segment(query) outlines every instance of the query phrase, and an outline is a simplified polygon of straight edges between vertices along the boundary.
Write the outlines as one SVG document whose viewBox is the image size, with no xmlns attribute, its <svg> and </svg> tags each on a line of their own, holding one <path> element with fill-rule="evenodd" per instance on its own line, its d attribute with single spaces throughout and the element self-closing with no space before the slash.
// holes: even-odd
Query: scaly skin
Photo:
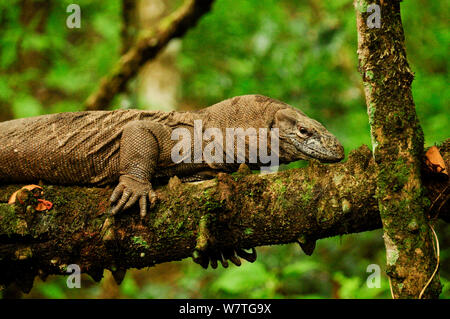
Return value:
<svg viewBox="0 0 450 319">
<path fill-rule="evenodd" d="M 173 163 L 170 152 L 179 140 L 171 140 L 171 132 L 177 128 L 187 128 L 193 137 L 194 120 L 202 120 L 203 130 L 210 128 L 218 128 L 225 138 L 227 128 L 256 128 L 279 129 L 279 163 L 287 163 L 298 160 L 315 158 L 323 162 L 336 162 L 342 160 L 344 156 L 343 148 L 337 139 L 319 123 L 301 112 L 282 102 L 260 95 L 246 95 L 232 98 L 196 112 L 169 112 L 128 110 L 61 113 L 8 121 L 0 123 L 0 183 L 29 183 L 41 180 L 48 183 L 71 185 L 93 185 L 100 186 L 119 182 L 111 195 L 112 215 L 124 210 L 139 202 L 141 217 L 146 215 L 148 204 L 153 205 L 157 199 L 150 181 L 160 178 L 175 176 L 190 179 L 194 176 L 206 177 L 205 172 L 233 171 L 239 166 L 236 162 L 236 146 L 234 163 L 208 163 L 204 160 L 200 163 Z M 232 250 L 217 257 L 237 261 Z M 237 249 L 238 255 L 252 261 L 254 256 Z M 206 256 L 203 248 L 203 256 L 194 259 L 204 265 Z M 195 147 L 191 138 L 191 151 Z M 245 162 L 250 161 L 246 152 Z M 257 167 L 263 163 L 251 163 Z M 209 142 L 203 140 L 203 147 Z"/>
</svg>

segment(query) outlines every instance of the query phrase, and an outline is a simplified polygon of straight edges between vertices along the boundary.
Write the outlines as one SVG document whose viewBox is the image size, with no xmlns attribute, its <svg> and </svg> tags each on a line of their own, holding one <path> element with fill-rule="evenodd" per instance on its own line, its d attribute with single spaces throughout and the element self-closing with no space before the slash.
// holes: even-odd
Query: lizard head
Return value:
<svg viewBox="0 0 450 319">
<path fill-rule="evenodd" d="M 344 157 L 344 151 L 343 147 L 336 137 L 329 132 L 322 124 L 310 118 L 300 111 L 294 108 L 288 107 L 280 110 L 276 112 L 273 127 L 279 128 L 280 148 L 280 161 L 285 162 L 289 162 L 298 160 L 317 159 L 322 162 L 328 163 L 341 161 Z"/>
</svg>

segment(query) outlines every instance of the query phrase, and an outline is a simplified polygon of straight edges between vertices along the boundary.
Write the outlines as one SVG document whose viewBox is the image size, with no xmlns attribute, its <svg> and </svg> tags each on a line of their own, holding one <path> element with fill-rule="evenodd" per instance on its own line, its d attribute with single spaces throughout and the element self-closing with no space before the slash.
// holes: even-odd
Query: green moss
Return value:
<svg viewBox="0 0 450 319">
<path fill-rule="evenodd" d="M 207 212 L 210 212 L 218 209 L 222 207 L 224 203 L 224 199 L 220 201 L 215 198 L 214 193 L 211 189 L 206 189 L 203 193 L 203 199 L 202 197 L 203 205 L 203 206 Z"/>
<path fill-rule="evenodd" d="M 183 230 L 183 229 L 185 222 L 184 220 L 180 220 L 178 221 L 174 221 L 168 224 L 164 231 L 167 236 L 172 237 L 183 235 L 185 234 L 180 234 L 180 231 Z"/>
<path fill-rule="evenodd" d="M 374 78 L 374 72 L 370 70 L 366 71 L 366 77 L 371 80 L 375 79 Z"/>
<path fill-rule="evenodd" d="M 68 198 L 54 189 L 54 186 L 43 186 L 43 190 L 46 198 L 51 198 L 51 202 L 52 202 L 54 207 L 60 207 L 65 205 L 68 204 L 68 200 L 65 198 Z"/>
<path fill-rule="evenodd" d="M 176 226 L 176 230 L 178 230 L 182 229 L 184 225 L 184 221 L 179 221 Z"/>
<path fill-rule="evenodd" d="M 169 216 L 171 213 L 171 209 L 167 209 L 163 211 L 162 215 L 155 218 L 154 220 L 153 227 L 156 228 L 160 227 L 169 217 Z"/>
<path fill-rule="evenodd" d="M 313 192 L 316 181 L 313 178 L 305 187 L 304 185 L 303 192 L 301 195 L 301 200 L 304 205 L 308 205 L 313 197 L 314 192 Z M 304 181 L 307 182 L 309 181 Z"/>
<path fill-rule="evenodd" d="M 413 247 L 413 243 L 414 243 L 412 239 L 410 238 L 406 238 L 403 242 L 403 247 L 401 248 L 409 250 Z"/>
<path fill-rule="evenodd" d="M 400 179 L 405 182 L 407 181 L 409 175 L 410 169 L 410 165 L 407 165 L 404 160 L 400 158 L 395 162 L 394 163 L 395 175 Z"/>
<path fill-rule="evenodd" d="M 282 179 L 275 179 L 272 184 L 271 190 L 273 193 L 278 195 L 278 199 L 282 197 L 283 197 L 286 192 L 287 189 Z"/>
<path fill-rule="evenodd" d="M 386 166 L 380 170 L 379 178 L 378 183 L 378 191 L 381 198 L 384 198 L 385 194 L 389 193 L 391 190 L 395 192 L 401 190 L 410 178 L 411 170 L 411 165 L 407 164 L 402 158 L 398 158 L 394 163 L 390 163 Z"/>
<path fill-rule="evenodd" d="M 139 236 L 136 236 L 132 237 L 132 239 L 133 243 L 142 247 L 148 249 L 149 247 L 148 243 L 140 237 Z"/>
<path fill-rule="evenodd" d="M 284 182 L 282 178 L 278 178 L 274 180 L 270 188 L 270 190 L 271 196 L 275 196 L 275 200 L 271 206 L 271 213 L 273 214 L 279 211 L 279 209 L 287 209 L 290 203 L 290 201 L 286 199 L 287 195 L 287 187 Z"/>
<path fill-rule="evenodd" d="M 9 236 L 14 235 L 21 234 L 19 235 L 24 235 L 28 234 L 27 223 L 21 218 L 17 214 L 14 206 L 7 204 L 0 204 L 0 234 Z"/>
<path fill-rule="evenodd" d="M 419 226 L 417 222 L 416 218 L 413 218 L 408 224 L 408 230 L 412 232 L 417 231 L 419 228 Z"/>
<path fill-rule="evenodd" d="M 97 218 L 91 219 L 89 223 L 90 227 L 94 228 L 95 229 L 101 229 L 106 218 L 107 218 L 106 214 Z"/>
<path fill-rule="evenodd" d="M 370 102 L 367 111 L 368 113 L 369 123 L 371 127 L 375 124 L 374 119 L 376 111 L 376 104 L 372 102 Z"/>
<path fill-rule="evenodd" d="M 364 0 L 358 0 L 356 4 L 356 9 L 361 13 L 365 13 L 367 12 L 368 2 Z"/>
</svg>

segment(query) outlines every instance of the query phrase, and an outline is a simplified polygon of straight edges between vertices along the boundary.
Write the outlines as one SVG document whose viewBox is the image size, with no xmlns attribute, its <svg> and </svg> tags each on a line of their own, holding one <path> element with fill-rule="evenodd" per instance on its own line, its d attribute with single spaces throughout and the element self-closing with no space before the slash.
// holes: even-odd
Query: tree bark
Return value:
<svg viewBox="0 0 450 319">
<path fill-rule="evenodd" d="M 418 298 L 435 270 L 437 262 L 433 245 L 433 236 L 425 213 L 430 201 L 425 196 L 420 170 L 423 153 L 423 134 L 416 113 L 411 90 L 411 84 L 414 77 L 407 61 L 404 40 L 404 35 L 400 12 L 400 0 L 379 0 L 375 1 L 355 0 L 355 4 L 357 19 L 359 63 L 364 85 L 377 173 L 377 188 L 376 195 L 383 227 L 387 258 L 387 272 L 390 279 L 394 298 Z M 373 3 L 381 7 L 381 27 L 370 28 L 367 21 L 372 13 L 366 12 L 368 5 Z M 441 289 L 437 273 L 424 293 L 423 298 L 435 298 L 439 296 Z"/>
<path fill-rule="evenodd" d="M 153 58 L 174 38 L 182 37 L 191 27 L 195 26 L 199 19 L 210 10 L 213 0 L 186 0 L 184 4 L 177 10 L 162 21 L 155 30 L 151 30 L 141 33 L 136 42 L 120 59 L 113 68 L 110 74 L 103 78 L 97 91 L 92 94 L 87 100 L 85 104 L 87 110 L 97 110 L 107 108 L 116 94 L 123 91 L 128 81 L 136 75 L 142 65 L 146 62 Z"/>
<path fill-rule="evenodd" d="M 53 203 L 54 207 L 48 212 L 37 212 L 32 208 L 34 198 L 21 196 L 25 204 L 13 206 L 6 204 L 10 195 L 21 186 L 15 185 L 0 186 L 0 284 L 6 285 L 15 281 L 25 292 L 30 290 L 36 274 L 44 278 L 49 274 L 67 275 L 66 269 L 69 264 L 76 264 L 95 279 L 100 280 L 105 269 L 111 270 L 119 279 L 126 269 L 147 267 L 160 263 L 182 259 L 191 256 L 196 245 L 201 221 L 206 219 L 210 220 L 209 231 L 216 237 L 218 247 L 232 246 L 245 248 L 295 242 L 312 243 L 321 238 L 376 229 L 382 226 L 376 197 L 377 177 L 377 168 L 371 152 L 365 145 L 351 152 L 347 162 L 327 165 L 314 162 L 304 169 L 294 169 L 267 175 L 247 175 L 241 171 L 235 174 L 220 174 L 216 179 L 199 183 L 180 183 L 177 178 L 172 178 L 168 184 L 157 189 L 160 199 L 155 208 L 141 221 L 136 207 L 113 218 L 108 217 L 108 199 L 111 192 L 110 188 L 89 188 L 73 186 L 44 186 L 45 198 Z M 442 196 L 442 190 L 449 186 L 448 180 L 438 182 L 430 175 L 425 185 L 430 192 L 430 199 L 438 199 L 433 212 L 439 211 L 439 217 L 449 222 L 450 216 L 447 193 Z M 450 163 L 450 139 L 440 147 L 448 167 Z"/>
</svg>

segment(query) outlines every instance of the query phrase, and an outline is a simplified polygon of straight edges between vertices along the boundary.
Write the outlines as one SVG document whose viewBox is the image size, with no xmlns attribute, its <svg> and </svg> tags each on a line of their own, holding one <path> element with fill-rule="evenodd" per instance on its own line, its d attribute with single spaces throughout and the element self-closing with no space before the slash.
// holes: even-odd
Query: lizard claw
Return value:
<svg viewBox="0 0 450 319">
<path fill-rule="evenodd" d="M 254 262 L 256 259 L 256 251 L 253 247 L 251 253 L 247 252 L 241 248 L 236 248 L 232 246 L 219 247 L 215 244 L 216 242 L 215 238 L 211 234 L 209 230 L 210 221 L 208 216 L 203 216 L 200 220 L 197 238 L 197 244 L 193 252 L 192 257 L 194 262 L 200 265 L 207 270 L 209 263 L 213 269 L 216 269 L 219 261 L 225 269 L 229 266 L 228 260 L 237 266 L 241 265 L 240 257 L 250 262 Z"/>
<path fill-rule="evenodd" d="M 236 252 L 238 256 L 252 263 L 255 262 L 257 257 L 255 248 L 251 248 L 251 253 L 246 252 L 244 249 L 237 249 Z"/>
<path fill-rule="evenodd" d="M 155 191 L 151 190 L 150 190 L 148 194 L 148 198 L 150 203 L 150 207 L 154 207 L 154 206 L 156 203 L 158 199 L 158 197 Z"/>
<path fill-rule="evenodd" d="M 232 247 L 225 247 L 220 250 L 209 247 L 203 250 L 198 248 L 195 249 L 192 257 L 194 262 L 200 265 L 207 270 L 209 263 L 213 269 L 216 269 L 218 265 L 219 260 L 224 268 L 228 268 L 229 264 L 228 261 L 231 261 L 234 265 L 239 266 L 241 265 L 240 257 L 250 262 L 254 262 L 256 259 L 256 251 L 253 247 L 251 253 L 246 252 L 241 248 L 236 249 Z"/>
<path fill-rule="evenodd" d="M 150 182 L 145 181 L 132 177 L 123 174 L 120 178 L 119 183 L 112 193 L 110 200 L 111 204 L 115 206 L 111 209 L 111 215 L 114 215 L 121 211 L 129 209 L 131 207 L 139 200 L 140 212 L 141 217 L 145 216 L 147 212 L 147 198 L 148 196 L 152 208 L 156 202 L 156 193 L 152 189 Z"/>
</svg>

